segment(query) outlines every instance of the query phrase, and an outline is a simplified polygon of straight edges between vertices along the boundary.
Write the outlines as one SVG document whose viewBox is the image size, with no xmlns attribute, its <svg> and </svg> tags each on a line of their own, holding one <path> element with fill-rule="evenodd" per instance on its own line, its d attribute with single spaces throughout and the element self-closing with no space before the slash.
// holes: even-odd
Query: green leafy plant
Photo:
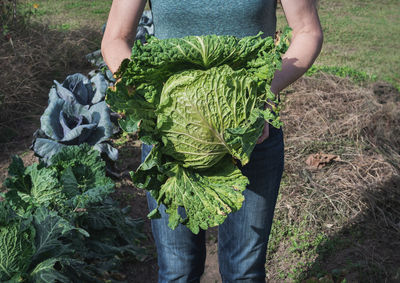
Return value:
<svg viewBox="0 0 400 283">
<path fill-rule="evenodd" d="M 107 95 L 106 99 L 112 110 L 125 117 L 118 122 L 122 129 L 128 132 L 137 132 L 140 139 L 146 143 L 155 145 L 145 161 L 132 176 L 135 186 L 149 190 L 159 205 L 164 204 L 169 215 L 169 227 L 174 228 L 180 223 L 184 224 L 195 233 L 202 229 L 221 224 L 229 213 L 239 210 L 243 201 L 242 193 L 248 183 L 236 164 L 246 165 L 266 120 L 273 126 L 279 128 L 282 123 L 279 117 L 280 99 L 270 91 L 270 84 L 275 72 L 281 65 L 281 54 L 287 49 L 289 29 L 275 43 L 272 37 L 263 38 L 261 34 L 240 39 L 232 36 L 194 36 L 161 40 L 150 36 L 144 45 L 136 41 L 132 50 L 131 60 L 126 60 L 122 63 L 118 72 L 116 85 Z M 182 217 L 178 212 L 178 206 L 184 206 L 187 217 Z M 159 216 L 156 208 L 149 216 L 154 217 Z"/>
<path fill-rule="evenodd" d="M 67 237 L 73 229 L 82 232 L 85 236 L 89 235 L 83 230 L 77 229 L 55 212 L 50 211 L 44 207 L 38 207 L 33 214 L 24 217 L 16 215 L 6 202 L 0 202 L 0 214 L 3 214 L 3 221 L 0 222 L 0 241 L 2 244 L 0 250 L 0 278 L 1 282 L 25 282 L 25 280 L 33 282 L 56 282 L 56 280 L 63 282 L 72 282 L 55 267 L 56 263 L 61 264 L 65 258 L 70 257 L 73 251 L 69 245 L 62 241 L 62 238 Z"/>
<path fill-rule="evenodd" d="M 0 203 L 0 282 L 102 282 L 106 279 L 116 283 L 105 275 L 117 270 L 124 258 L 140 260 L 147 254 L 139 245 L 144 236 L 141 231 L 142 221 L 132 219 L 128 216 L 129 208 L 120 209 L 117 203 L 110 198 L 114 185 L 111 179 L 105 176 L 105 162 L 100 158 L 100 153 L 86 144 L 66 147 L 52 157 L 50 166 L 46 167 L 43 162 L 25 167 L 20 158 L 15 157 L 9 168 L 9 175 L 4 183 Z"/>
</svg>

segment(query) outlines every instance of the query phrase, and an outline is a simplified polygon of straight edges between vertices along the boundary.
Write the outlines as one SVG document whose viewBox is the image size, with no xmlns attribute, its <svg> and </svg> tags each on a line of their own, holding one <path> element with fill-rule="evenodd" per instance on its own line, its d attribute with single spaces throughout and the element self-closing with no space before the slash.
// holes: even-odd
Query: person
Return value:
<svg viewBox="0 0 400 283">
<path fill-rule="evenodd" d="M 267 245 L 284 164 L 283 131 L 270 126 L 266 121 L 264 129 L 251 156 L 250 162 L 240 170 L 251 182 L 244 192 L 245 200 L 241 209 L 229 215 L 224 223 L 219 226 L 218 245 L 219 269 L 223 282 L 265 282 L 265 266 Z M 255 35 L 262 31 L 265 36 L 274 36 L 276 27 L 276 0 L 254 0 L 250 1 L 240 0 L 211 0 L 207 1 L 195 0 L 151 0 L 155 36 L 161 39 L 167 38 L 209 34 L 224 35 L 233 35 L 239 37 Z M 321 50 L 323 35 L 317 11 L 315 0 L 280 0 L 288 23 L 292 30 L 292 37 L 290 47 L 282 58 L 282 68 L 275 73 L 271 86 L 271 91 L 277 94 L 304 74 L 313 63 Z M 157 249 L 159 270 L 158 277 L 159 282 L 199 282 L 204 270 L 205 254 L 205 234 L 203 230 L 197 235 L 192 234 L 185 226 L 180 225 L 173 231 L 167 226 L 168 217 L 161 206 L 161 219 L 152 220 L 152 229 Z M 138 22 L 146 4 L 145 0 L 114 0 L 111 7 L 101 48 L 104 59 L 112 72 L 116 72 L 123 60 L 130 57 L 132 45 Z M 150 210 L 156 207 L 156 201 L 148 194 L 148 202 Z M 142 159 L 146 156 L 152 147 L 143 144 Z"/>
</svg>

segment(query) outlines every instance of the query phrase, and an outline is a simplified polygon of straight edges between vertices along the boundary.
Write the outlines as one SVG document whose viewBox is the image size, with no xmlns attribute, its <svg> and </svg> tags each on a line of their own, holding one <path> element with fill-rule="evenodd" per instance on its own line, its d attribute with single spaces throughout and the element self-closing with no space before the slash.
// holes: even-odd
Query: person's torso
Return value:
<svg viewBox="0 0 400 283">
<path fill-rule="evenodd" d="M 161 39 L 176 37 L 182 37 L 192 35 L 205 35 L 209 34 L 224 35 L 232 35 L 240 37 L 255 35 L 262 31 L 266 37 L 274 35 L 276 27 L 276 0 L 181 0 L 151 0 L 151 6 L 153 17 L 155 36 Z"/>
</svg>

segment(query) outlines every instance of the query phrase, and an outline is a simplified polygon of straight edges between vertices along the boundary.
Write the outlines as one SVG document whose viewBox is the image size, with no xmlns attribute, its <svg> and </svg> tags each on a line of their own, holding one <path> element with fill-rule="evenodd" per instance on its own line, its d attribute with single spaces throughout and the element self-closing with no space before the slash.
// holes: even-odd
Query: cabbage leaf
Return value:
<svg viewBox="0 0 400 283">
<path fill-rule="evenodd" d="M 50 90 L 49 95 L 49 100 L 51 101 L 56 98 L 60 98 L 70 104 L 78 103 L 82 105 L 86 105 L 89 106 L 100 102 L 104 100 L 106 91 L 108 84 L 104 76 L 100 73 L 95 74 L 91 79 L 88 78 L 82 74 L 76 73 L 66 77 L 62 84 L 55 80 L 54 85 Z"/>
<path fill-rule="evenodd" d="M 30 224 L 30 220 L 17 219 L 5 225 L 0 225 L 0 281 L 4 282 L 11 279 L 15 280 L 26 272 L 30 264 L 30 259 L 33 255 L 35 251 L 34 243 L 35 229 Z"/>
</svg>

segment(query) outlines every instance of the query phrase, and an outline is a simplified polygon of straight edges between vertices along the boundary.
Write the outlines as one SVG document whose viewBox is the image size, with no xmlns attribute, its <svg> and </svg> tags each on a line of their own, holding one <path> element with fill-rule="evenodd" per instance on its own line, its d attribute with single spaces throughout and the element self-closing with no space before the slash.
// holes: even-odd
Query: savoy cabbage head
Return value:
<svg viewBox="0 0 400 283">
<path fill-rule="evenodd" d="M 110 270 L 116 271 L 122 258 L 142 259 L 146 254 L 139 244 L 144 237 L 140 230 L 141 222 L 130 218 L 127 209 L 120 209 L 117 203 L 110 198 L 114 185 L 113 181 L 105 175 L 106 164 L 101 158 L 99 152 L 86 144 L 65 147 L 51 158 L 51 165 L 46 167 L 43 163 L 35 164 L 25 167 L 20 157 L 14 157 L 9 167 L 8 177 L 2 187 L 5 191 L 1 193 L 0 208 L 0 282 L 106 282 Z"/>
<path fill-rule="evenodd" d="M 60 270 L 58 266 L 68 256 L 72 254 L 71 248 L 64 241 L 71 231 L 77 230 L 82 231 L 76 228 L 56 213 L 44 207 L 40 207 L 32 214 L 26 217 L 16 216 L 12 209 L 8 206 L 6 202 L 0 203 L 0 215 L 7 213 L 6 221 L 0 221 L 0 241 L 2 244 L 0 247 L 0 282 L 71 282 Z"/>
<path fill-rule="evenodd" d="M 242 193 L 249 182 L 236 165 L 239 161 L 243 166 L 248 162 L 257 140 L 262 132 L 265 120 L 278 129 L 282 124 L 279 117 L 280 99 L 270 91 L 270 84 L 275 72 L 281 65 L 281 54 L 285 52 L 288 45 L 288 29 L 277 42 L 271 37 L 264 38 L 260 35 L 238 38 L 231 36 L 193 36 L 160 40 L 151 36 L 144 45 L 136 41 L 132 50 L 131 60 L 123 61 L 117 74 L 117 84 L 108 93 L 106 99 L 112 110 L 120 113 L 123 118 L 119 122 L 122 129 L 129 132 L 137 131 L 140 139 L 145 143 L 155 145 L 145 161 L 132 176 L 135 185 L 150 191 L 160 205 L 164 204 L 169 215 L 169 226 L 174 229 L 181 222 L 195 233 L 202 229 L 221 224 L 230 213 L 240 209 L 243 199 Z M 184 219 L 178 213 L 178 206 L 184 206 L 187 215 Z M 159 212 L 155 209 L 149 216 L 157 216 Z M 265 108 L 266 103 L 271 107 Z"/>
<path fill-rule="evenodd" d="M 84 209 L 93 204 L 97 204 L 103 202 L 114 190 L 114 184 L 112 180 L 105 176 L 105 163 L 101 158 L 99 152 L 95 150 L 85 143 L 79 146 L 70 146 L 62 148 L 59 152 L 52 157 L 50 161 L 51 165 L 46 167 L 43 163 L 35 163 L 29 166 L 25 167 L 20 157 L 14 157 L 9 169 L 8 176 L 3 185 L 6 190 L 5 198 L 12 207 L 16 213 L 22 216 L 31 214 L 37 207 L 44 207 L 57 211 L 63 216 L 67 217 L 72 217 L 71 211 L 78 209 Z"/>
</svg>

